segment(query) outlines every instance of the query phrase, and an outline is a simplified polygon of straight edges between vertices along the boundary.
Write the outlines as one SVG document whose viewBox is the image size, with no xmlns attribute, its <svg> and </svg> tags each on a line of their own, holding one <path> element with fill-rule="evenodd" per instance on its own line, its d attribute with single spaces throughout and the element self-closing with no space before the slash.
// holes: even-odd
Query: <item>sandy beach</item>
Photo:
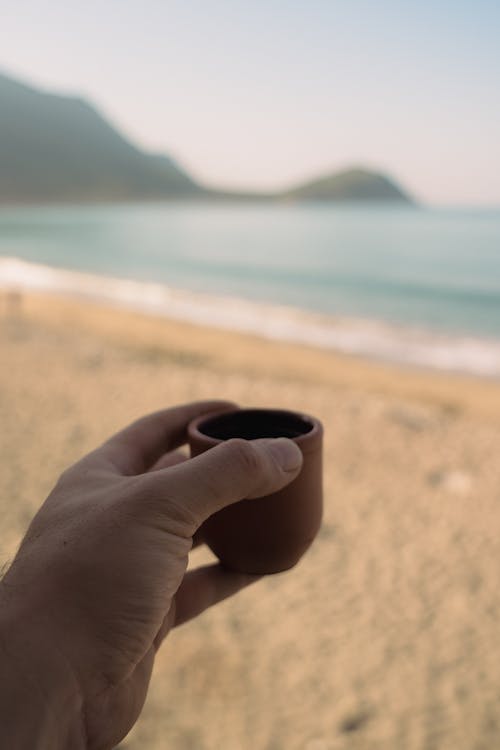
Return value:
<svg viewBox="0 0 500 750">
<path fill-rule="evenodd" d="M 65 467 L 123 425 L 146 412 L 187 401 L 216 397 L 228 398 L 249 406 L 273 406 L 298 409 L 318 416 L 325 424 L 325 519 L 319 538 L 296 570 L 266 579 L 171 634 L 160 653 L 143 717 L 121 747 L 130 750 L 491 750 L 500 746 L 500 382 L 392 366 L 239 333 L 224 332 L 62 297 L 29 294 L 16 301 L 0 296 L 0 404 L 2 472 L 0 476 L 1 564 L 10 560 L 31 517 Z M 192 552 L 193 566 L 211 558 L 205 548 Z"/>
</svg>

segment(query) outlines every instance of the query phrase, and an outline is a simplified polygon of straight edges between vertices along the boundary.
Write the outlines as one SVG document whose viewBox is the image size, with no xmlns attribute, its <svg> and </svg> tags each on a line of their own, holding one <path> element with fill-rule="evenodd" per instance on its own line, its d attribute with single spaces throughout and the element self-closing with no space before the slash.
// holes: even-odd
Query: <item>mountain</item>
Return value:
<svg viewBox="0 0 500 750">
<path fill-rule="evenodd" d="M 0 74 L 0 202 L 82 201 L 146 199 L 195 196 L 205 192 L 168 157 L 144 153 L 133 145 L 115 129 L 86 100 L 42 92 Z"/>
<path fill-rule="evenodd" d="M 198 199 L 218 201 L 272 201 L 293 200 L 308 201 L 411 202 L 410 198 L 393 182 L 383 175 L 361 169 L 353 169 L 312 181 L 281 193 L 276 194 L 208 189 L 198 184 L 168 156 L 144 152 L 128 140 L 116 129 L 85 99 L 43 92 L 0 73 L 0 203 L 81 202 L 180 199 Z"/>
<path fill-rule="evenodd" d="M 281 193 L 279 198 L 289 200 L 337 202 L 372 202 L 377 203 L 384 202 L 411 203 L 412 200 L 408 194 L 392 180 L 382 174 L 359 168 L 353 168 L 319 178 Z"/>
</svg>

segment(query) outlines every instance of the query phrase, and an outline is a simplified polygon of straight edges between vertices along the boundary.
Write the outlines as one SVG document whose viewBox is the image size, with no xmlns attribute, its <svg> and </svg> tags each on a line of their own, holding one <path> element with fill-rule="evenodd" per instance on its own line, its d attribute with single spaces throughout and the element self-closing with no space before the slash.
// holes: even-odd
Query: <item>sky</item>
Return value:
<svg viewBox="0 0 500 750">
<path fill-rule="evenodd" d="M 441 205 L 500 205 L 500 2 L 494 0 L 183 0 L 0 0 L 0 71 L 47 89 L 86 96 L 131 139 L 148 150 L 168 153 L 203 183 L 227 188 L 275 189 L 352 165 L 363 165 L 393 176 L 421 202 Z"/>
</svg>

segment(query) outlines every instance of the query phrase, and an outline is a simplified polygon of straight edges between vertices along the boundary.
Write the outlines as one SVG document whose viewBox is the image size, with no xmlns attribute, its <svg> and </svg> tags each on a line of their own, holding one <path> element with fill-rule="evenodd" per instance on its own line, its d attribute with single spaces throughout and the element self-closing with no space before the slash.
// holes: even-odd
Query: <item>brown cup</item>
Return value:
<svg viewBox="0 0 500 750">
<path fill-rule="evenodd" d="M 193 457 L 231 438 L 255 439 L 285 437 L 292 439 L 303 452 L 303 465 L 299 475 L 287 486 L 274 494 L 259 498 L 242 500 L 219 511 L 206 520 L 200 530 L 200 537 L 227 568 L 241 572 L 256 574 L 267 574 L 281 572 L 294 566 L 312 543 L 320 527 L 322 515 L 322 425 L 317 419 L 303 414 L 283 410 L 267 409 L 237 409 L 194 419 L 188 427 L 188 439 Z"/>
</svg>

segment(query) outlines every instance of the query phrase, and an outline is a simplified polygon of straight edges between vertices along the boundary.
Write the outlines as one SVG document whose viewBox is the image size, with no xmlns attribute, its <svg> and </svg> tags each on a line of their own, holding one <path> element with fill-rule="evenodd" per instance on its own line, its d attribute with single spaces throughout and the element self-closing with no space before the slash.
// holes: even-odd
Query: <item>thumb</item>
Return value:
<svg viewBox="0 0 500 750">
<path fill-rule="evenodd" d="M 302 454 L 297 445 L 287 438 L 267 439 L 252 440 L 234 439 L 226 441 L 198 456 L 175 466 L 143 476 L 156 483 L 155 491 L 150 485 L 150 491 L 159 501 L 164 503 L 164 512 L 168 514 L 170 506 L 174 506 L 176 518 L 180 516 L 189 523 L 191 534 L 210 516 L 224 507 L 245 498 L 261 497 L 277 491 L 291 482 L 298 474 L 302 465 Z"/>
</svg>

